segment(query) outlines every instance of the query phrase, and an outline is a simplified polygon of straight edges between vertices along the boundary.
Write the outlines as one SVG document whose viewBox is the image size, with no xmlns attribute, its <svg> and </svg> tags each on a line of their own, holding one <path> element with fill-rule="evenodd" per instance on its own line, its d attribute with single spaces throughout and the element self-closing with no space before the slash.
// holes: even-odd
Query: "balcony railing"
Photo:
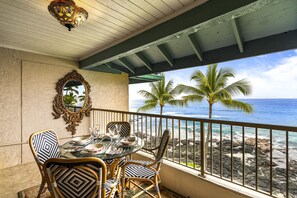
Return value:
<svg viewBox="0 0 297 198">
<path fill-rule="evenodd" d="M 92 125 L 99 124 L 104 128 L 110 121 L 130 121 L 132 134 L 143 139 L 146 147 L 153 147 L 157 145 L 162 132 L 165 128 L 171 130 L 171 139 L 167 151 L 165 155 L 165 159 L 196 170 L 199 176 L 211 175 L 256 191 L 276 197 L 297 197 L 297 127 L 284 126 L 217 120 L 170 116 L 162 116 L 154 114 L 150 114 L 100 109 L 92 109 L 91 120 Z"/>
</svg>

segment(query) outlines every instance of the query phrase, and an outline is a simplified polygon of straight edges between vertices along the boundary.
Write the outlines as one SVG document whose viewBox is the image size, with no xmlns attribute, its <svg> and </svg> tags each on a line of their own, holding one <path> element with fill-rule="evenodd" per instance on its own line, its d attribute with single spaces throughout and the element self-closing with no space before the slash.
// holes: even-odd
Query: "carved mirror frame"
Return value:
<svg viewBox="0 0 297 198">
<path fill-rule="evenodd" d="M 53 101 L 53 111 L 52 115 L 54 116 L 54 119 L 59 119 L 62 115 L 62 117 L 68 126 L 66 127 L 67 131 L 71 132 L 73 136 L 76 132 L 76 126 L 78 126 L 81 122 L 84 116 L 90 117 L 90 111 L 92 107 L 92 103 L 90 95 L 91 90 L 90 87 L 89 83 L 75 70 L 73 70 L 73 71 L 67 74 L 56 83 L 56 91 L 57 93 Z M 72 81 L 70 80 L 76 81 L 80 81 L 84 87 L 85 89 L 85 101 L 82 108 L 77 112 L 74 112 L 70 111 L 65 107 L 63 97 L 63 89 L 67 82 Z"/>
</svg>

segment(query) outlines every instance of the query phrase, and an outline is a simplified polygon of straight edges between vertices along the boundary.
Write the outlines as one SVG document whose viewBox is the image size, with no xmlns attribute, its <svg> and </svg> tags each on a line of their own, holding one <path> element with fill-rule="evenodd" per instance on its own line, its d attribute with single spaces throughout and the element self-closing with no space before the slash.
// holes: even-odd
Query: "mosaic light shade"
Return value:
<svg viewBox="0 0 297 198">
<path fill-rule="evenodd" d="M 63 26 L 67 27 L 70 32 L 72 28 L 73 28 L 78 26 L 84 22 L 88 17 L 88 12 L 82 8 L 81 7 L 77 7 L 74 1 L 70 0 L 54 0 L 49 4 L 48 9 L 52 16 L 56 18 Z"/>
</svg>

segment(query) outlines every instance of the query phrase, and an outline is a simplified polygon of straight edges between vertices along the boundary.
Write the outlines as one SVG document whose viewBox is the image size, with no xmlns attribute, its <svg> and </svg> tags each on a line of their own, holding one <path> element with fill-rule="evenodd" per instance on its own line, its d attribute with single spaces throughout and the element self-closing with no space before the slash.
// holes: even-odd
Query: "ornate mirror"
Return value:
<svg viewBox="0 0 297 198">
<path fill-rule="evenodd" d="M 67 74 L 57 82 L 56 87 L 57 94 L 54 99 L 53 104 L 53 113 L 54 119 L 58 119 L 62 116 L 68 126 L 65 128 L 69 131 L 74 135 L 76 132 L 76 126 L 78 126 L 84 116 L 89 116 L 92 105 L 90 96 L 90 92 L 91 92 L 89 83 L 75 70 Z"/>
</svg>

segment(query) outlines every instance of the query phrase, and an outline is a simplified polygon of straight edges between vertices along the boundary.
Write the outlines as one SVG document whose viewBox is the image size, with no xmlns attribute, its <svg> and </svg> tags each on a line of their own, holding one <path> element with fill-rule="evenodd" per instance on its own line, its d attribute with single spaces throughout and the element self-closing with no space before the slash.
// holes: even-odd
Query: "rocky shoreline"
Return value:
<svg viewBox="0 0 297 198">
<path fill-rule="evenodd" d="M 221 143 L 220 139 L 212 138 L 212 149 L 208 148 L 207 166 L 206 170 L 209 174 L 212 168 L 212 174 L 215 175 L 220 176 L 220 160 L 222 154 L 222 178 L 232 181 L 231 180 L 231 172 L 232 174 L 233 182 L 243 185 L 243 163 L 244 165 L 244 185 L 250 187 L 248 188 L 256 189 L 256 153 L 255 138 L 245 138 L 244 151 L 244 161 L 243 158 L 243 146 L 241 140 L 234 140 L 231 148 L 231 141 L 227 139 L 222 139 L 222 153 L 220 151 Z M 270 161 L 270 143 L 268 139 L 262 138 L 258 140 L 258 155 L 257 162 L 258 188 L 259 190 L 269 194 L 270 190 L 270 172 L 272 169 L 272 190 L 273 196 L 280 197 L 286 197 L 286 152 L 284 148 L 272 148 L 272 164 Z M 200 140 L 182 139 L 175 138 L 170 140 L 167 153 L 168 159 L 172 161 L 172 155 L 174 152 L 174 160 L 178 160 L 181 155 L 181 164 L 185 164 L 187 157 L 188 166 L 193 166 L 194 162 L 199 171 L 199 166 L 201 162 L 200 145 Z M 289 198 L 297 198 L 297 161 L 289 158 Z M 150 145 L 150 139 L 154 145 L 156 141 L 155 137 L 147 137 L 147 144 Z M 141 137 L 146 140 L 145 134 L 137 133 L 134 135 Z M 232 148 L 232 170 L 231 170 L 231 150 Z M 195 163 L 194 160 L 194 146 L 195 148 Z M 270 171 L 270 163 L 273 165 Z"/>
</svg>

